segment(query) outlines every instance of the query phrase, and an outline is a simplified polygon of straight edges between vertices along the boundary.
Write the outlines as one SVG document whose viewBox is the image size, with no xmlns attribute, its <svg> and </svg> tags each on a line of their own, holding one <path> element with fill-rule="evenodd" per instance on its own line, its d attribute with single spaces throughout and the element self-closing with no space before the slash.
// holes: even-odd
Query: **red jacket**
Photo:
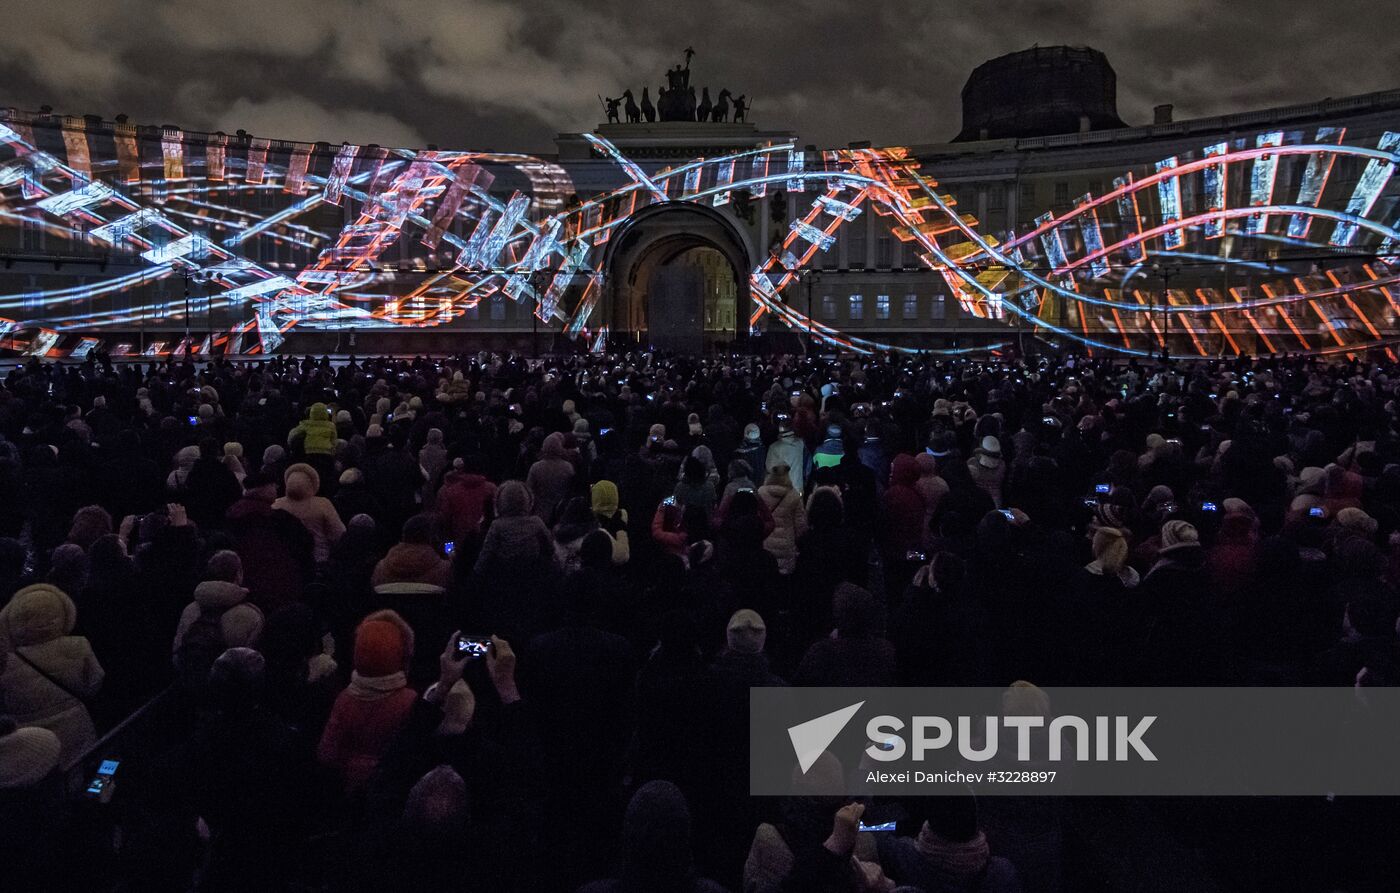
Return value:
<svg viewBox="0 0 1400 893">
<path fill-rule="evenodd" d="M 493 505 L 497 487 L 481 475 L 452 470 L 445 477 L 437 497 L 437 510 L 441 515 L 453 541 L 460 542 L 480 534 L 483 528 L 487 509 Z"/>
<path fill-rule="evenodd" d="M 320 762 L 343 772 L 347 790 L 356 790 L 371 777 L 380 759 L 407 720 L 418 693 L 406 686 L 381 697 L 368 700 L 347 689 L 338 696 L 318 746 L 317 755 Z"/>
<path fill-rule="evenodd" d="M 893 459 L 890 484 L 884 495 L 886 515 L 886 545 L 892 554 L 901 557 L 909 550 L 919 548 L 923 541 L 925 510 L 924 499 L 917 489 L 918 467 L 912 455 L 900 454 Z"/>
</svg>

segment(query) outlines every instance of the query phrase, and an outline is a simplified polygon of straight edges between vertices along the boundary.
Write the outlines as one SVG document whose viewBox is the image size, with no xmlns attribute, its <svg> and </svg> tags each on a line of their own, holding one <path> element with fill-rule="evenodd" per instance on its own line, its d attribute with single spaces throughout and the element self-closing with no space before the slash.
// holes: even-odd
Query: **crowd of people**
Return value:
<svg viewBox="0 0 1400 893">
<path fill-rule="evenodd" d="M 860 832 L 863 810 L 890 807 L 824 796 L 748 797 L 748 689 L 757 686 L 997 686 L 1034 701 L 1045 687 L 1072 685 L 1396 685 L 1400 580 L 1400 367 L 1382 362 L 1272 358 L 1143 364 L 1088 357 L 977 360 L 924 357 L 592 355 L 540 360 L 484 353 L 448 359 L 323 359 L 16 366 L 0 389 L 0 861 L 19 889 L 85 888 L 97 863 L 110 890 L 447 889 L 634 891 L 1043 891 L 1117 888 L 1107 876 L 1143 878 L 1156 869 L 1145 851 L 1174 835 L 1217 876 L 1303 880 L 1321 889 L 1366 889 L 1390 805 L 1285 803 L 1216 813 L 1270 818 L 1243 838 L 1198 812 L 1150 811 L 1151 827 L 1124 844 L 1116 807 L 952 795 L 897 803 L 897 831 Z M 100 736 L 117 727 L 113 791 L 86 791 Z M 849 772 L 828 753 L 812 777 Z"/>
</svg>

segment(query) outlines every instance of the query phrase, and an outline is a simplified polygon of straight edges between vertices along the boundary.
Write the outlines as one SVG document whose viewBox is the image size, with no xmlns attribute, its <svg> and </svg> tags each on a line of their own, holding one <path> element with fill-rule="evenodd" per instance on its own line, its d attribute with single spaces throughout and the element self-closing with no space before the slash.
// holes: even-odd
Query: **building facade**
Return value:
<svg viewBox="0 0 1400 893">
<path fill-rule="evenodd" d="M 586 134 L 559 134 L 553 156 L 303 143 L 0 110 L 0 352 L 77 356 L 99 345 L 118 354 L 239 353 L 293 349 L 451 350 L 472 344 L 531 347 L 641 343 L 688 350 L 733 341 L 946 351 L 1017 347 L 1192 356 L 1281 351 L 1327 354 L 1389 351 L 1400 333 L 1399 182 L 1400 91 L 1188 121 L 1172 121 L 1167 108 L 1147 127 L 1117 127 L 1110 70 L 1093 51 L 1049 52 L 979 67 L 963 96 L 976 102 L 955 142 L 899 147 L 803 148 L 795 135 L 742 122 L 611 123 Z M 987 107 L 1009 91 L 991 75 L 1060 63 L 1069 67 L 1045 115 Z M 1021 125 L 1038 133 L 989 138 Z M 1076 106 L 1072 88 L 1082 81 L 1090 92 Z"/>
</svg>

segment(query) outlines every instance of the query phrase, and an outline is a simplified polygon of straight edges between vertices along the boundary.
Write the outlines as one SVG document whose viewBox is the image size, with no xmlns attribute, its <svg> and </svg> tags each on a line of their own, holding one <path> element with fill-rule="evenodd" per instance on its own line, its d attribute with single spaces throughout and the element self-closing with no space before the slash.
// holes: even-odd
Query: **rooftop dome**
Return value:
<svg viewBox="0 0 1400 893">
<path fill-rule="evenodd" d="M 988 60 L 973 71 L 962 91 L 963 126 L 955 141 L 1039 136 L 1125 127 L 1116 110 L 1116 74 L 1103 53 L 1088 47 L 1036 47 Z"/>
</svg>

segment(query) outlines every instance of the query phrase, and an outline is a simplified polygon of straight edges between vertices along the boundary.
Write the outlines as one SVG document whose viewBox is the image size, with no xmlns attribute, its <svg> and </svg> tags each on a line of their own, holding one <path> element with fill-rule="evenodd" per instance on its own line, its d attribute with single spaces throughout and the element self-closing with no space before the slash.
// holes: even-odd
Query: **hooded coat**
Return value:
<svg viewBox="0 0 1400 893">
<path fill-rule="evenodd" d="M 414 633 L 404 620 L 394 611 L 379 611 L 368 615 L 356 630 L 353 671 L 350 685 L 337 698 L 317 748 L 317 757 L 322 764 L 342 772 L 348 789 L 360 788 L 372 776 L 381 758 L 406 722 L 418 694 L 408 686 L 405 672 L 414 650 Z"/>
<path fill-rule="evenodd" d="M 556 432 L 546 437 L 540 449 L 540 458 L 529 468 L 526 483 L 534 497 L 534 515 L 548 522 L 567 498 L 576 473 L 575 467 L 568 457 L 563 434 Z"/>
<path fill-rule="evenodd" d="M 581 888 L 579 893 L 722 893 L 723 888 L 712 881 L 698 877 L 694 867 L 691 846 L 691 817 L 684 795 L 670 781 L 651 781 L 641 787 L 632 798 L 624 815 L 622 841 L 622 867 L 618 878 L 590 883 Z"/>
<path fill-rule="evenodd" d="M 895 456 L 892 464 L 890 484 L 885 493 L 886 546 L 891 556 L 902 560 L 909 550 L 920 548 L 924 538 L 923 523 L 926 514 L 924 500 L 917 487 L 919 472 L 915 458 L 907 453 Z"/>
<path fill-rule="evenodd" d="M 496 518 L 489 527 L 474 571 L 479 574 L 494 563 L 531 562 L 552 559 L 554 552 L 553 538 L 540 517 L 531 513 L 531 491 L 519 481 L 507 481 L 496 491 Z"/>
<path fill-rule="evenodd" d="M 81 698 L 92 698 L 101 687 L 105 674 L 86 638 L 71 635 L 76 622 L 76 608 L 69 596 L 50 584 L 35 584 L 19 590 L 0 612 L 0 707 L 21 725 L 42 727 L 54 733 L 61 742 L 60 766 L 79 755 L 97 739 L 94 724 Z"/>
<path fill-rule="evenodd" d="M 193 593 L 193 600 L 182 612 L 172 644 L 172 654 L 178 654 L 187 632 L 202 613 L 217 614 L 225 648 L 256 647 L 264 624 L 264 615 L 260 609 L 247 601 L 249 590 L 237 584 L 219 580 L 207 580 L 198 584 Z"/>
<path fill-rule="evenodd" d="M 801 494 L 804 490 L 806 463 L 806 444 L 791 430 L 783 432 L 777 440 L 769 446 L 766 456 L 766 462 L 763 467 L 766 472 L 778 465 L 787 465 L 788 475 L 794 490 Z"/>
<path fill-rule="evenodd" d="M 592 485 L 590 492 L 591 507 L 601 529 L 607 532 L 612 542 L 612 561 L 614 565 L 624 565 L 630 560 L 630 541 L 627 527 L 629 518 L 626 511 L 620 507 L 618 487 L 612 481 L 602 480 Z"/>
<path fill-rule="evenodd" d="M 346 528 L 330 499 L 316 495 L 319 488 L 319 474 L 308 464 L 298 463 L 289 467 L 284 474 L 286 495 L 274 501 L 272 508 L 286 511 L 296 517 L 312 536 L 314 560 L 318 563 L 328 560 L 331 545 L 342 536 Z"/>
<path fill-rule="evenodd" d="M 307 417 L 300 422 L 288 438 L 289 442 L 301 437 L 304 454 L 333 455 L 338 434 L 328 408 L 325 403 L 316 402 L 308 410 Z"/>
<path fill-rule="evenodd" d="M 757 494 L 771 514 L 774 524 L 772 532 L 764 541 L 763 546 L 777 561 L 780 573 L 787 575 L 795 570 L 797 559 L 797 541 L 806 531 L 806 512 L 801 497 L 786 473 L 781 473 L 779 468 L 774 468 L 769 474 L 763 486 L 758 489 Z"/>
<path fill-rule="evenodd" d="M 371 578 L 371 585 L 379 592 L 420 592 L 445 589 L 449 581 L 451 566 L 431 545 L 424 543 L 398 543 L 377 563 Z"/>
</svg>

